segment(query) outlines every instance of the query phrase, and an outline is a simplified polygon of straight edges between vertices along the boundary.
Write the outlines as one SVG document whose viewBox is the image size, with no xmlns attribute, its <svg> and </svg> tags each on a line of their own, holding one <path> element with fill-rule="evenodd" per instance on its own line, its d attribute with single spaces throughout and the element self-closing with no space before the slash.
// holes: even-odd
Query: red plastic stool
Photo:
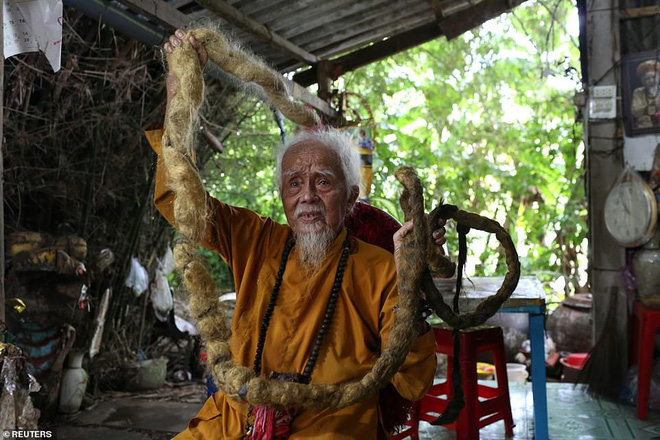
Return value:
<svg viewBox="0 0 660 440">
<path fill-rule="evenodd" d="M 394 433 L 391 437 L 391 440 L 402 440 L 406 439 L 417 440 L 419 439 L 418 427 L 419 419 L 419 410 L 420 400 L 412 403 L 413 404 L 409 413 L 409 417 L 406 423 L 406 426 L 402 428 L 399 432 Z"/>
<path fill-rule="evenodd" d="M 633 306 L 632 333 L 632 346 L 631 355 L 632 363 L 638 363 L 637 408 L 637 418 L 646 420 L 648 413 L 651 374 L 653 365 L 653 359 L 656 333 L 660 327 L 660 310 L 647 307 L 640 301 L 635 301 Z"/>
<path fill-rule="evenodd" d="M 460 362 L 465 405 L 455 423 L 445 426 L 456 431 L 456 440 L 472 440 L 479 439 L 479 430 L 483 427 L 500 420 L 504 420 L 506 436 L 512 436 L 514 426 L 511 410 L 502 330 L 498 327 L 481 327 L 460 332 Z M 409 437 L 417 439 L 417 425 L 419 420 L 430 422 L 435 420 L 446 408 L 452 396 L 451 389 L 451 378 L 453 354 L 453 340 L 452 329 L 434 328 L 436 343 L 436 352 L 448 355 L 447 381 L 432 386 L 426 396 L 416 403 L 409 428 L 400 433 L 402 438 Z M 493 353 L 497 386 L 493 387 L 478 384 L 477 365 L 477 353 L 488 351 Z"/>
</svg>

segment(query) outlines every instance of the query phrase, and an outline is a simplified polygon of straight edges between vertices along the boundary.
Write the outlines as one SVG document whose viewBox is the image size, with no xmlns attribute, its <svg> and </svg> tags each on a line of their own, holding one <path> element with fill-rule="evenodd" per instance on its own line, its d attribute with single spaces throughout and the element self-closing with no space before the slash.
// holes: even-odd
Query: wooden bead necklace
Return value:
<svg viewBox="0 0 660 440">
<path fill-rule="evenodd" d="M 309 359 L 306 363 L 303 374 L 295 373 L 271 373 L 271 376 L 289 381 L 308 384 L 311 380 L 311 376 L 317 360 L 324 337 L 330 325 L 343 279 L 344 271 L 347 262 L 350 249 L 350 235 L 347 230 L 346 238 L 343 244 L 343 249 L 338 266 L 331 292 L 321 325 L 318 331 Z M 294 236 L 286 245 L 283 251 L 280 264 L 267 309 L 264 315 L 260 330 L 256 353 L 254 363 L 254 372 L 258 377 L 261 373 L 261 369 L 262 359 L 266 336 L 272 315 L 274 311 L 277 299 L 281 286 L 289 255 L 295 245 L 296 241 Z"/>
</svg>

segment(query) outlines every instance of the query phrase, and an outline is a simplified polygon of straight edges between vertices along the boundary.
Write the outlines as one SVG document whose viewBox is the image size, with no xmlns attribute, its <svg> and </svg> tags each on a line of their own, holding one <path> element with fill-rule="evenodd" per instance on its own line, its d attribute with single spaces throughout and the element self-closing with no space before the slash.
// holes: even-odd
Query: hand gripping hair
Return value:
<svg viewBox="0 0 660 440">
<path fill-rule="evenodd" d="M 255 83 L 261 86 L 277 108 L 294 123 L 309 127 L 318 124 L 318 117 L 304 105 L 293 101 L 280 77 L 260 60 L 246 53 L 218 32 L 206 29 L 189 30 L 180 47 L 167 56 L 171 72 L 179 79 L 179 89 L 170 103 L 163 140 L 163 163 L 167 170 L 170 188 L 175 192 L 174 211 L 175 223 L 186 238 L 175 247 L 175 262 L 191 295 L 190 308 L 207 348 L 209 363 L 218 386 L 228 397 L 255 405 L 266 405 L 278 407 L 321 407 L 342 408 L 353 404 L 373 394 L 387 384 L 400 367 L 418 334 L 420 291 L 424 290 L 431 304 L 439 307 L 439 316 L 459 329 L 483 320 L 487 313 L 482 310 L 476 319 L 451 314 L 432 282 L 427 262 L 427 255 L 436 255 L 428 248 L 436 245 L 429 240 L 429 228 L 424 208 L 421 183 L 411 168 L 397 170 L 396 176 L 404 187 L 402 205 L 407 218 L 414 220 L 414 230 L 405 236 L 401 252 L 397 253 L 398 288 L 400 301 L 387 345 L 370 371 L 361 380 L 339 384 L 306 384 L 268 380 L 255 374 L 251 368 L 233 365 L 229 343 L 230 332 L 218 303 L 214 282 L 204 264 L 197 258 L 195 242 L 205 235 L 208 216 L 206 194 L 191 155 L 199 109 L 203 99 L 203 79 L 196 53 L 188 41 L 191 35 L 204 46 L 211 60 L 228 73 L 247 83 Z M 496 306 L 490 315 L 508 298 L 515 287 L 518 275 L 514 273 L 515 282 L 497 292 Z M 444 214 L 446 218 L 453 218 L 462 211 L 448 209 Z M 447 267 L 447 261 L 434 263 L 436 267 Z M 506 246 L 509 263 L 510 247 Z"/>
</svg>

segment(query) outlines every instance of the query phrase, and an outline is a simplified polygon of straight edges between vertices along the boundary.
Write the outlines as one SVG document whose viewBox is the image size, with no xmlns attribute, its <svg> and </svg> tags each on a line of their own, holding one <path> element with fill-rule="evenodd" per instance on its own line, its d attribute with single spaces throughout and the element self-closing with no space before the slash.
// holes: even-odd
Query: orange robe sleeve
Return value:
<svg viewBox="0 0 660 440">
<path fill-rule="evenodd" d="M 163 163 L 162 154 L 162 143 L 163 129 L 156 129 L 144 132 L 150 145 L 154 151 L 158 155 L 155 181 L 154 202 L 156 207 L 161 214 L 176 228 L 173 209 L 173 204 L 175 197 L 175 193 L 168 187 L 168 175 Z M 211 215 L 207 224 L 207 230 L 203 242 L 199 244 L 210 249 L 217 250 L 224 258 L 230 248 L 228 240 L 227 234 L 222 234 L 216 221 L 219 218 L 223 218 L 217 215 L 226 205 L 211 197 L 207 194 L 207 198 Z"/>
<path fill-rule="evenodd" d="M 230 206 L 214 198 L 207 193 L 207 201 L 209 214 L 205 236 L 199 244 L 209 249 L 216 251 L 232 269 L 235 281 L 239 283 L 242 277 L 250 255 L 259 242 L 268 244 L 272 236 L 274 228 L 281 227 L 270 219 L 262 217 L 256 213 L 247 209 Z M 155 205 L 159 212 L 176 228 L 173 209 L 175 194 L 167 185 L 168 177 L 161 155 L 163 130 L 159 128 L 144 132 L 151 147 L 158 155 L 155 181 L 154 200 Z"/>
</svg>

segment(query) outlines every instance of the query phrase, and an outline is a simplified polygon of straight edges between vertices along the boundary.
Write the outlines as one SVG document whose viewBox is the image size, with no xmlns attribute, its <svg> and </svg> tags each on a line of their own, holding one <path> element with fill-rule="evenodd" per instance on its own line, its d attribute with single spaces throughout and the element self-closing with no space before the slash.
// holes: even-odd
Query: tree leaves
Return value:
<svg viewBox="0 0 660 440">
<path fill-rule="evenodd" d="M 566 35 L 564 23 L 577 19 L 577 13 L 570 1 L 560 0 L 547 7 L 530 1 L 514 13 L 501 17 L 452 41 L 436 40 L 347 75 L 346 83 L 354 91 L 360 91 L 371 104 L 379 126 L 376 153 L 384 165 L 375 174 L 375 197 L 380 205 L 382 198 L 393 198 L 398 190 L 391 175 L 396 166 L 406 164 L 415 167 L 426 184 L 429 200 L 442 198 L 465 209 L 494 217 L 507 226 L 517 241 L 528 274 L 540 274 L 545 280 L 565 279 L 565 285 L 576 280 L 577 260 L 569 274 L 561 266 L 562 254 L 569 248 L 584 252 L 585 228 L 577 228 L 585 204 L 581 173 L 580 127 L 576 125 L 571 97 L 580 84 L 573 82 L 572 88 L 557 89 L 549 84 L 549 77 L 579 68 L 579 55 L 570 35 Z M 503 274 L 504 267 L 496 263 L 498 252 L 484 236 L 472 239 L 474 275 Z M 449 248 L 455 249 L 455 237 L 449 236 Z M 561 25 L 549 25 L 556 19 Z"/>
<path fill-rule="evenodd" d="M 572 95 L 580 86 L 573 74 L 579 67 L 578 51 L 566 29 L 577 20 L 577 12 L 570 0 L 529 1 L 507 14 L 453 40 L 438 39 L 344 75 L 337 84 L 364 97 L 371 107 L 377 126 L 374 177 L 373 204 L 400 218 L 397 199 L 400 189 L 393 175 L 395 169 L 403 164 L 415 167 L 426 186 L 428 200 L 436 203 L 442 197 L 461 208 L 493 217 L 509 228 L 526 265 L 526 274 L 539 274 L 560 289 L 563 279 L 566 286 L 580 283 L 579 259 L 584 259 L 586 232 L 582 217 L 586 208 L 581 171 L 582 162 L 581 127 L 575 123 Z M 206 171 L 208 181 L 219 181 L 212 192 L 226 202 L 243 206 L 284 221 L 272 171 L 279 132 L 268 106 L 262 106 L 256 114 L 242 124 L 240 131 L 224 141 L 228 152 Z M 503 274 L 495 241 L 476 236 L 471 242 L 473 275 Z M 449 233 L 450 252 L 456 249 L 455 237 Z M 561 264 L 567 254 L 572 265 Z M 553 87 L 555 83 L 568 84 L 565 88 Z"/>
</svg>

